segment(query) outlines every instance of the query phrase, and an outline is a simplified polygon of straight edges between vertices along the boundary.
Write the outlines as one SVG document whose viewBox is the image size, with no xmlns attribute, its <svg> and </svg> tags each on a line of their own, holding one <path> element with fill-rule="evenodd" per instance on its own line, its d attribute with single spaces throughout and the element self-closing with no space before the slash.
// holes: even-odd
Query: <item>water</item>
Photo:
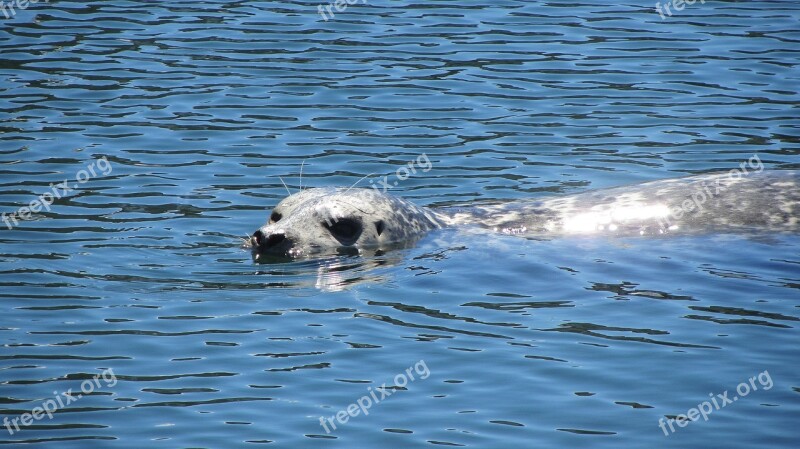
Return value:
<svg viewBox="0 0 800 449">
<path fill-rule="evenodd" d="M 0 24 L 0 211 L 10 215 L 66 179 L 72 191 L 9 230 L 1 223 L 0 415 L 12 421 L 72 389 L 73 401 L 11 434 L 3 430 L 0 443 L 14 447 L 102 448 L 387 447 L 698 447 L 709 443 L 732 448 L 797 447 L 800 237 L 712 235 L 667 239 L 576 239 L 532 240 L 444 231 L 431 234 L 412 248 L 376 254 L 277 264 L 255 264 L 238 242 L 265 221 L 273 204 L 301 187 L 374 183 L 425 153 L 433 165 L 392 187 L 395 193 L 423 205 L 438 206 L 537 197 L 732 168 L 756 153 L 769 169 L 798 169 L 798 81 L 800 5 L 788 1 L 696 2 L 662 20 L 649 1 L 620 4 L 502 1 L 358 2 L 324 22 L 314 2 L 60 1 L 31 5 Z M 731 400 L 742 382 L 749 393 L 666 436 L 658 423 L 725 394 Z M 334 416 L 371 392 L 381 401 L 341 425 Z M 318 419 L 333 416 L 338 428 L 327 434 Z"/>
</svg>

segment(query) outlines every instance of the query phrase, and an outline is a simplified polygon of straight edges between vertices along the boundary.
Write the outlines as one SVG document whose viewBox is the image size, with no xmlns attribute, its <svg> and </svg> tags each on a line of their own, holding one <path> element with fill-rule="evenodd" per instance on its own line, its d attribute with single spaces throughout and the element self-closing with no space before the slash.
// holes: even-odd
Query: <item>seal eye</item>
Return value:
<svg viewBox="0 0 800 449">
<path fill-rule="evenodd" d="M 349 218 L 341 218 L 333 222 L 327 221 L 322 223 L 328 230 L 338 241 L 344 245 L 351 245 L 355 243 L 362 231 L 362 226 L 360 220 Z"/>
<path fill-rule="evenodd" d="M 281 214 L 277 212 L 273 211 L 268 222 L 273 223 L 280 221 L 282 218 L 282 214 Z"/>
</svg>

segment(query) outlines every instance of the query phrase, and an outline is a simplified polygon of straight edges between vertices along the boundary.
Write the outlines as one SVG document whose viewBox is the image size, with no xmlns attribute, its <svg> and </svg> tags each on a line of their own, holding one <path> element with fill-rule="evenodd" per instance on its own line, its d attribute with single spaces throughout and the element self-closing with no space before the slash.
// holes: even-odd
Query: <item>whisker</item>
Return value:
<svg viewBox="0 0 800 449">
<path fill-rule="evenodd" d="M 346 190 L 345 191 L 344 193 L 346 193 L 353 188 L 359 183 L 368 177 L 372 176 L 375 173 L 371 173 L 367 175 L 366 175 L 358 180 Z"/>
<path fill-rule="evenodd" d="M 288 188 L 286 184 L 280 176 L 278 176 L 284 186 L 287 191 L 287 194 L 290 195 L 291 195 L 291 193 Z"/>
<path fill-rule="evenodd" d="M 299 181 L 299 189 L 301 193 L 302 191 L 302 182 L 303 168 L 305 160 L 304 159 L 301 163 Z"/>
<path fill-rule="evenodd" d="M 251 238 L 249 236 L 240 240 L 242 240 L 241 248 L 252 248 L 253 246 Z"/>
</svg>

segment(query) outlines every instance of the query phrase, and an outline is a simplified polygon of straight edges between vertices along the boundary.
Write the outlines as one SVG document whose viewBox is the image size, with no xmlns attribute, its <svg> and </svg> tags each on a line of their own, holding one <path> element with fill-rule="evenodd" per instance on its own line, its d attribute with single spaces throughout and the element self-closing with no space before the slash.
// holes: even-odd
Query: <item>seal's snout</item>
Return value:
<svg viewBox="0 0 800 449">
<path fill-rule="evenodd" d="M 260 230 L 256 230 L 252 237 L 252 242 L 254 247 L 265 250 L 272 248 L 278 245 L 283 242 L 286 238 L 285 233 L 273 233 L 268 235 Z"/>
</svg>

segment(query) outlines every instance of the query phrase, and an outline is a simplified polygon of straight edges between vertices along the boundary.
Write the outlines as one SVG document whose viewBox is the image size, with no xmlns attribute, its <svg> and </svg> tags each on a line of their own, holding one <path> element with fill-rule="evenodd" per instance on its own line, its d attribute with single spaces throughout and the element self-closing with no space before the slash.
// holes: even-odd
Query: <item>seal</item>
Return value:
<svg viewBox="0 0 800 449">
<path fill-rule="evenodd" d="M 528 237 L 551 237 L 567 235 L 656 236 L 695 233 L 800 232 L 800 171 L 733 172 L 701 175 L 642 183 L 538 200 L 434 209 L 417 206 L 409 201 L 373 189 L 313 188 L 288 196 L 274 208 L 268 223 L 256 230 L 247 243 L 256 254 L 273 254 L 295 258 L 331 250 L 358 252 L 365 249 L 381 249 L 403 244 L 411 244 L 432 230 L 445 227 L 463 226 Z"/>
</svg>

